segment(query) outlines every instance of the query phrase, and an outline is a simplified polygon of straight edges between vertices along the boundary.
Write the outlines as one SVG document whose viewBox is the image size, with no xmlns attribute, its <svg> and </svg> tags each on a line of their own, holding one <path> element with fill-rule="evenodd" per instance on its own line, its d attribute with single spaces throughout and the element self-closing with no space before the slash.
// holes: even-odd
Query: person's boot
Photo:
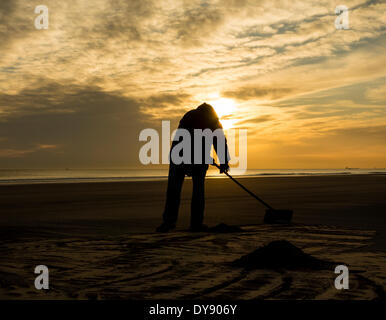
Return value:
<svg viewBox="0 0 386 320">
<path fill-rule="evenodd" d="M 170 231 L 174 229 L 175 229 L 176 225 L 173 223 L 167 222 L 163 222 L 158 228 L 157 226 L 156 232 L 165 233 Z"/>
</svg>

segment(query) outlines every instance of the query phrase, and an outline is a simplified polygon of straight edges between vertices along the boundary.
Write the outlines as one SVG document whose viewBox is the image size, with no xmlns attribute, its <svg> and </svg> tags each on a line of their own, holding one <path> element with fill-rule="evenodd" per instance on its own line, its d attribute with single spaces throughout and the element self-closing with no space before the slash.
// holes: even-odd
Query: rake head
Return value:
<svg viewBox="0 0 386 320">
<path fill-rule="evenodd" d="M 292 210 L 285 210 L 267 209 L 264 218 L 264 223 L 271 224 L 286 224 L 290 223 L 292 218 L 293 212 Z"/>
</svg>

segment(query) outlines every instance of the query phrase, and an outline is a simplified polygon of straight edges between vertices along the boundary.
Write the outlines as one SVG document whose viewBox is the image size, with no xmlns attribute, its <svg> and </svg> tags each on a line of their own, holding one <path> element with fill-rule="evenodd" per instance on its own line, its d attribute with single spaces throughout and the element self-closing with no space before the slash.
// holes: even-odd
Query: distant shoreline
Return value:
<svg viewBox="0 0 386 320">
<path fill-rule="evenodd" d="M 80 183 L 107 183 L 130 182 L 153 181 L 167 181 L 167 174 L 162 176 L 138 176 L 116 177 L 61 177 L 39 178 L 28 178 L 0 179 L 0 186 L 9 185 L 58 184 L 66 184 L 71 183 L 75 184 Z M 265 172 L 245 174 L 240 175 L 234 174 L 235 177 L 239 179 L 254 178 L 263 178 L 308 177 L 336 176 L 369 175 L 386 175 L 386 170 L 382 171 L 364 171 L 349 172 L 345 170 L 342 170 L 334 172 L 321 172 L 318 169 L 318 172 Z M 221 179 L 228 178 L 224 175 L 214 174 L 210 171 L 207 175 L 207 179 Z"/>
<path fill-rule="evenodd" d="M 46 184 L 64 184 L 91 183 L 117 183 L 121 182 L 162 181 L 166 181 L 168 177 L 166 176 L 147 176 L 125 177 L 90 177 L 68 178 L 64 177 L 42 178 L 12 179 L 0 179 L 0 186 L 5 185 L 23 185 Z M 304 177 L 315 177 L 332 176 L 371 175 L 386 175 L 386 172 L 368 172 L 364 173 L 360 172 L 355 172 L 355 173 L 345 171 L 333 173 L 329 172 L 323 173 L 266 173 L 252 174 L 234 175 L 237 179 L 256 178 L 269 178 Z M 207 179 L 224 179 L 228 177 L 222 175 L 208 173 Z"/>
</svg>

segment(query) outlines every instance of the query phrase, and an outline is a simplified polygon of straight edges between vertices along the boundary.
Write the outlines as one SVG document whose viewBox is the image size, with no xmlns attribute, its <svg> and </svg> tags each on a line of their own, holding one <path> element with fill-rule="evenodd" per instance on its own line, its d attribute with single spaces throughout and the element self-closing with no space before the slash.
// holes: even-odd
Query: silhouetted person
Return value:
<svg viewBox="0 0 386 320">
<path fill-rule="evenodd" d="M 201 163 L 197 163 L 194 150 L 195 141 L 194 136 L 194 129 L 202 129 L 200 130 L 210 129 L 212 133 L 218 128 L 217 132 L 223 137 L 224 144 L 220 145 L 219 140 L 215 135 L 213 139 L 213 144 L 220 161 L 220 173 L 228 172 L 229 168 L 228 162 L 229 158 L 228 148 L 221 124 L 215 110 L 209 104 L 203 103 L 202 105 L 186 113 L 180 121 L 178 128 L 189 131 L 191 139 L 191 160 L 186 163 L 182 162 L 177 164 L 173 161 L 172 152 L 174 147 L 179 144 L 182 140 L 173 141 L 170 153 L 170 161 L 165 209 L 163 213 L 163 222 L 157 229 L 158 232 L 167 232 L 175 228 L 179 210 L 181 191 L 185 176 L 192 176 L 193 186 L 193 190 L 191 204 L 191 212 L 190 231 L 203 231 L 207 228 L 203 223 L 205 202 L 204 187 L 205 176 L 208 169 L 208 161 L 205 161 L 209 155 L 212 144 L 205 143 L 205 138 L 201 138 L 202 148 L 201 157 L 199 154 L 196 158 L 201 158 Z M 222 150 L 218 149 L 222 146 Z"/>
</svg>

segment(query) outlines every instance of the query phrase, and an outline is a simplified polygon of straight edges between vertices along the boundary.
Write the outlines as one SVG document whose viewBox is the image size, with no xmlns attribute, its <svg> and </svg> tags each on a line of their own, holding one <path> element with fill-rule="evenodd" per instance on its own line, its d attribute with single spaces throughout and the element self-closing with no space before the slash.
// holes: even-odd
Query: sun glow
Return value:
<svg viewBox="0 0 386 320">
<path fill-rule="evenodd" d="M 220 120 L 220 121 L 222 125 L 224 130 L 226 131 L 228 129 L 233 128 L 236 122 L 236 119 L 224 119 Z"/>
<path fill-rule="evenodd" d="M 210 105 L 212 105 L 220 119 L 224 117 L 224 116 L 228 116 L 232 114 L 234 112 L 236 108 L 235 103 L 232 99 L 225 98 L 221 98 L 209 102 Z"/>
<path fill-rule="evenodd" d="M 226 129 L 232 128 L 235 121 L 236 120 L 230 119 L 229 119 L 233 114 L 236 110 L 236 106 L 234 100 L 227 98 L 221 98 L 217 95 L 213 100 L 208 101 L 209 104 L 212 105 L 216 112 L 225 130 Z"/>
</svg>

